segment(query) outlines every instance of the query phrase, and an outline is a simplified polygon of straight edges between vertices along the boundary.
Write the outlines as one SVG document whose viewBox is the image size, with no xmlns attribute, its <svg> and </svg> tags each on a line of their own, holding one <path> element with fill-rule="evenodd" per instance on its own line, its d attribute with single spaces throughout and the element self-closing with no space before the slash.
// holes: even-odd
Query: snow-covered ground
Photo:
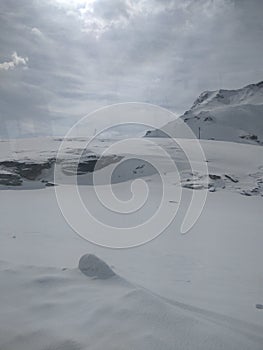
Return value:
<svg viewBox="0 0 263 350">
<path fill-rule="evenodd" d="M 128 249 L 109 249 L 94 245 L 78 236 L 67 223 L 58 206 L 54 187 L 37 188 L 41 181 L 51 181 L 53 166 L 40 172 L 34 180 L 22 179 L 23 183 L 12 187 L 2 184 L 0 207 L 0 350 L 24 350 L 129 349 L 256 349 L 261 350 L 263 345 L 263 311 L 259 308 L 263 301 L 262 255 L 263 239 L 262 229 L 263 189 L 263 155 L 261 146 L 211 141 L 201 141 L 209 173 L 191 173 L 183 153 L 174 141 L 165 139 L 158 140 L 176 162 L 182 178 L 178 180 L 160 154 L 150 144 L 141 149 L 138 158 L 147 155 L 148 159 L 159 159 L 168 188 L 182 187 L 182 199 L 177 216 L 161 235 L 147 244 Z M 60 141 L 24 140 L 1 144 L 1 160 L 40 164 L 56 156 Z M 134 161 L 123 165 L 115 174 L 115 182 L 112 186 L 116 193 L 125 197 L 134 179 L 141 177 L 152 186 L 150 213 L 153 206 L 158 206 L 160 179 L 149 167 L 136 159 L 136 147 L 134 147 Z M 192 191 L 209 191 L 203 214 L 187 234 L 181 236 L 180 228 Z M 80 258 L 87 253 L 94 254 L 107 263 L 115 274 L 103 279 L 105 265 L 92 258 L 89 267 L 96 271 L 89 277 L 78 269 Z M 86 140 L 68 140 L 68 152 L 61 153 L 67 165 L 80 155 Z M 95 197 L 93 186 L 81 186 L 82 196 L 98 216 L 102 209 Z M 67 197 L 71 193 L 72 185 L 69 176 L 61 171 L 58 184 Z M 183 149 L 191 149 L 195 163 L 194 140 L 180 140 Z M 98 154 L 110 144 L 103 140 L 88 151 Z M 19 165 L 7 170 L 2 164 L 3 176 L 17 173 Z M 80 176 L 83 185 L 90 182 L 90 173 L 85 173 Z M 169 205 L 176 210 L 178 198 L 170 198 Z M 87 232 L 94 232 L 93 222 L 86 222 Z M 117 163 L 110 163 L 97 171 L 102 173 Z M 124 158 L 129 156 L 124 152 L 117 155 Z M 101 184 L 106 192 L 109 185 Z M 72 211 L 77 210 L 72 202 Z M 109 216 L 105 220 L 115 220 Z"/>
</svg>

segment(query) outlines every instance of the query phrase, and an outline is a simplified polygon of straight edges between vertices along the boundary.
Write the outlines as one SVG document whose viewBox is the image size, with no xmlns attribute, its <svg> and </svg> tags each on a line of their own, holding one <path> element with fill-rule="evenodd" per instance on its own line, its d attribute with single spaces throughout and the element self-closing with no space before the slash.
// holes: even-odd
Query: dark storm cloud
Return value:
<svg viewBox="0 0 263 350">
<path fill-rule="evenodd" d="M 261 59 L 263 52 L 262 38 L 263 30 L 262 20 L 263 2 L 259 0 L 173 0 L 74 0 L 25 0 L 21 1 L 3 0 L 0 4 L 0 115 L 2 128 L 0 135 L 4 136 L 13 130 L 14 136 L 48 133 L 63 133 L 81 116 L 100 106 L 111 103 L 130 101 L 142 101 L 161 105 L 178 112 L 182 112 L 189 107 L 198 94 L 204 90 L 223 88 L 235 88 L 262 79 L 263 73 Z"/>
</svg>

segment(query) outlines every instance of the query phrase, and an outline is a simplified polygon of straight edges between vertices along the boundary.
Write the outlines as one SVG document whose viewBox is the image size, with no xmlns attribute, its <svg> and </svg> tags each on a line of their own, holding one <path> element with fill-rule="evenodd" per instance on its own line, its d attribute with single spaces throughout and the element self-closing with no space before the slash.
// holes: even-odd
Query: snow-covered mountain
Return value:
<svg viewBox="0 0 263 350">
<path fill-rule="evenodd" d="M 146 137 L 165 137 L 164 133 L 168 133 L 171 137 L 183 137 L 182 121 L 186 123 L 193 131 L 198 138 L 200 133 L 200 138 L 207 139 L 212 139 L 226 141 L 240 142 L 256 144 L 263 144 L 263 81 L 256 84 L 251 84 L 240 89 L 234 90 L 227 90 L 205 91 L 196 99 L 191 108 L 187 111 L 177 120 L 170 122 L 160 129 L 148 131 Z"/>
</svg>

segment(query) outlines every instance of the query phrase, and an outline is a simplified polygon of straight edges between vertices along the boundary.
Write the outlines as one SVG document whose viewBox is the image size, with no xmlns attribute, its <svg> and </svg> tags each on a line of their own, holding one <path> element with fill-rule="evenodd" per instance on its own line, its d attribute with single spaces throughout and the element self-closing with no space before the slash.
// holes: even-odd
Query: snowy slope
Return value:
<svg viewBox="0 0 263 350">
<path fill-rule="evenodd" d="M 121 198 L 129 198 L 133 178 L 143 177 L 148 184 L 151 193 L 146 211 L 158 208 L 161 183 L 150 168 L 135 159 L 147 154 L 148 159 L 159 160 L 171 197 L 168 204 L 174 211 L 177 206 L 177 198 L 172 198 L 173 188 L 182 187 L 184 200 L 176 218 L 159 237 L 144 245 L 131 249 L 106 249 L 84 240 L 74 232 L 61 214 L 55 195 L 55 188 L 61 188 L 65 198 L 71 198 L 70 175 L 63 173 L 58 186 L 28 191 L 50 175 L 52 168 L 44 169 L 35 180 L 27 180 L 27 184 L 9 187 L 2 184 L 0 207 L 0 350 L 100 350 L 105 349 L 120 350 L 127 349 L 156 350 L 191 349 L 210 350 L 230 349 L 237 350 L 261 350 L 263 342 L 263 311 L 259 308 L 263 303 L 262 257 L 263 159 L 262 150 L 260 146 L 205 140 L 201 141 L 206 158 L 209 174 L 198 173 L 192 174 L 187 166 L 183 153 L 175 143 L 167 139 L 156 139 L 175 161 L 182 177 L 177 180 L 165 157 L 149 144 L 138 153 L 138 146 L 130 149 L 135 161 L 122 166 L 115 175 L 117 181 L 113 185 L 101 184 L 100 188 L 106 193 L 112 189 Z M 30 164 L 29 173 L 36 174 L 32 164 L 43 164 L 49 159 L 55 156 L 59 141 L 42 139 L 10 142 L 1 149 L 1 162 L 16 161 L 16 168 L 2 169 L 2 176 L 14 175 L 21 167 L 20 162 Z M 193 190 L 205 191 L 209 187 L 208 198 L 201 216 L 188 234 L 180 236 L 180 226 Z M 102 216 L 110 224 L 128 224 L 130 218 L 126 215 L 119 216 L 105 215 L 92 186 L 81 186 L 80 192 L 86 205 L 90 204 L 97 217 Z M 86 140 L 69 140 L 60 160 L 65 160 L 68 174 L 69 166 L 85 147 Z M 110 269 L 93 258 L 90 266 L 85 266 L 85 259 L 79 259 L 85 254 L 95 254 L 108 264 Z M 100 142 L 88 151 L 99 154 L 108 146 L 109 142 Z M 195 156 L 195 144 L 193 140 L 181 140 L 184 149 L 191 149 Z M 85 224 L 88 233 L 96 230 L 94 223 L 87 218 Z M 112 169 L 113 163 L 109 162 L 107 166 L 98 170 L 104 179 L 104 172 Z M 90 174 L 82 173 L 83 184 L 88 183 Z M 77 214 L 76 202 L 70 201 L 72 213 Z M 124 159 L 128 156 L 122 147 Z M 136 218 L 140 219 L 140 212 L 136 212 Z"/>
<path fill-rule="evenodd" d="M 261 144 L 263 141 L 263 82 L 252 84 L 240 89 L 234 90 L 228 90 L 206 91 L 201 94 L 194 103 L 192 107 L 180 117 L 193 131 L 198 138 L 199 134 L 199 127 L 201 139 L 211 139 L 227 141 L 240 142 L 255 144 Z M 147 137 L 163 137 L 162 130 L 173 137 L 184 137 L 179 121 L 172 121 L 164 126 L 161 130 L 154 130 L 147 133 Z"/>
</svg>

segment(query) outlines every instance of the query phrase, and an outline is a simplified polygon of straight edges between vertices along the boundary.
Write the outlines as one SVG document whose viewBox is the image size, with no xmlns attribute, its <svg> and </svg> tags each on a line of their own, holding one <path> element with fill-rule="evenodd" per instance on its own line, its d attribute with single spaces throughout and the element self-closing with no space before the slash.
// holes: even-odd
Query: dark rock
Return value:
<svg viewBox="0 0 263 350">
<path fill-rule="evenodd" d="M 253 195 L 249 192 L 245 190 L 244 189 L 241 193 L 241 195 L 247 196 L 251 196 Z"/>
<path fill-rule="evenodd" d="M 80 160 L 78 164 L 74 163 L 67 163 L 67 162 L 62 165 L 62 169 L 64 174 L 70 176 L 79 175 L 83 175 L 89 173 L 91 173 L 95 171 L 103 168 L 111 164 L 118 163 L 124 158 L 121 156 L 114 155 L 110 156 L 103 156 L 101 157 L 97 155 L 90 155 L 88 159 L 86 160 Z"/>
<path fill-rule="evenodd" d="M 153 129 L 155 130 L 150 130 L 145 133 L 144 137 L 155 137 L 170 138 L 169 134 L 168 134 L 162 130 L 160 129 Z"/>
<path fill-rule="evenodd" d="M 49 182 L 48 181 L 45 185 L 46 187 L 50 187 L 57 186 L 56 184 Z"/>
<path fill-rule="evenodd" d="M 253 134 L 249 135 L 251 134 L 247 135 L 243 135 L 239 137 L 242 139 L 250 140 L 254 141 L 258 141 L 258 136 Z"/>
<path fill-rule="evenodd" d="M 92 254 L 85 254 L 80 258 L 79 265 L 79 270 L 85 275 L 89 277 L 94 277 L 100 279 L 108 279 L 116 275 L 113 271 L 106 263 L 96 256 Z"/>
<path fill-rule="evenodd" d="M 153 130 L 148 130 L 145 135 L 145 137 L 151 137 L 152 131 Z"/>
<path fill-rule="evenodd" d="M 209 178 L 213 180 L 217 180 L 221 179 L 221 176 L 213 174 L 209 174 Z"/>
<path fill-rule="evenodd" d="M 144 168 L 145 164 L 141 164 L 143 165 L 140 165 L 135 168 L 136 170 Z"/>
<path fill-rule="evenodd" d="M 183 186 L 181 187 L 189 189 L 196 190 L 204 189 L 206 187 L 201 184 L 195 183 L 185 183 L 181 185 Z"/>
<path fill-rule="evenodd" d="M 229 175 L 225 175 L 226 178 L 235 183 L 236 183 L 240 182 L 236 179 L 235 179 Z"/>
<path fill-rule="evenodd" d="M 13 186 L 18 186 L 22 185 L 23 182 L 20 176 L 16 174 L 11 174 L 5 173 L 7 174 L 0 174 L 0 185 Z"/>
<path fill-rule="evenodd" d="M 48 159 L 46 162 L 38 163 L 33 162 L 13 161 L 6 161 L 0 162 L 0 166 L 6 169 L 11 169 L 16 174 L 23 178 L 27 179 L 28 180 L 36 180 L 41 174 L 44 169 L 50 169 L 55 161 L 55 158 L 50 158 L 52 159 Z"/>
</svg>

